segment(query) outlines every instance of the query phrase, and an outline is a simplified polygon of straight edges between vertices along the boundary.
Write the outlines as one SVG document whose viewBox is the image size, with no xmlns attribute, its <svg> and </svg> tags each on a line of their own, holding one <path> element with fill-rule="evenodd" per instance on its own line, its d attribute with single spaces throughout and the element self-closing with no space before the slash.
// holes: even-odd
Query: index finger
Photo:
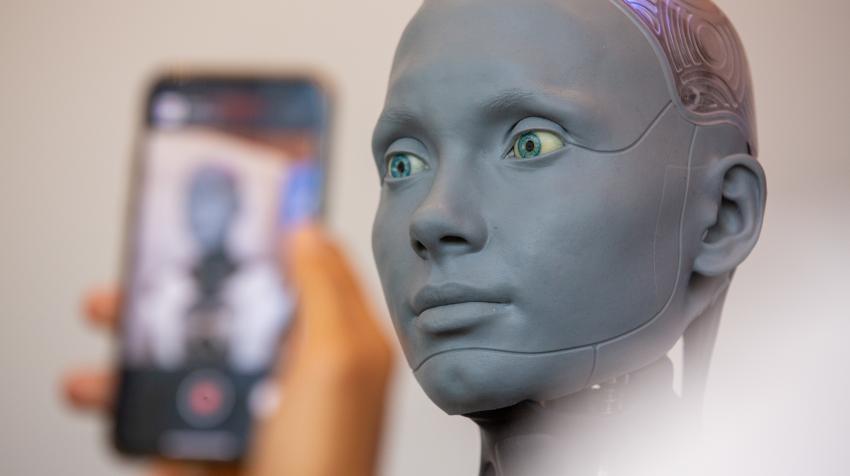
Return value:
<svg viewBox="0 0 850 476">
<path fill-rule="evenodd" d="M 307 226 L 297 231 L 291 238 L 289 245 L 289 270 L 295 281 L 294 285 L 301 293 L 307 293 L 320 299 L 331 300 L 345 307 L 334 315 L 360 318 L 369 314 L 365 295 L 360 286 L 358 276 L 339 247 L 318 226 Z"/>
<path fill-rule="evenodd" d="M 89 291 L 84 297 L 82 306 L 85 317 L 88 322 L 99 328 L 103 328 L 112 331 L 116 329 L 118 324 L 121 296 L 117 288 L 113 287 L 105 287 Z"/>
</svg>

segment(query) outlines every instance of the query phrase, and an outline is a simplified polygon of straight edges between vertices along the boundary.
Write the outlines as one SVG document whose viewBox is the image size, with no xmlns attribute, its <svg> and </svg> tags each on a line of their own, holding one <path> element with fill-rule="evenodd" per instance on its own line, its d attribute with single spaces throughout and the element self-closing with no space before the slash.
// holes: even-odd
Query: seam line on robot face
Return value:
<svg viewBox="0 0 850 476">
<path fill-rule="evenodd" d="M 618 154 L 630 151 L 632 149 L 640 145 L 640 144 L 655 126 L 664 116 L 668 110 L 675 107 L 672 100 L 665 103 L 649 124 L 632 143 L 620 148 L 614 149 L 597 149 L 573 143 L 568 143 L 569 146 L 584 150 L 601 154 Z"/>
</svg>

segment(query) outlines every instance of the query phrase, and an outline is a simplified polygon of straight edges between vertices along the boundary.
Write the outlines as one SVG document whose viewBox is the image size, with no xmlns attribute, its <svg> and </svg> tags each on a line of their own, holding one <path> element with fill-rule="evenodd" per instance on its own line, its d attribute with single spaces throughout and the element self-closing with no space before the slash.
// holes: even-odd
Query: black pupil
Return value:
<svg viewBox="0 0 850 476">
<path fill-rule="evenodd" d="M 405 169 L 405 164 L 402 160 L 398 160 L 396 168 L 397 172 L 402 173 L 404 173 Z"/>
<path fill-rule="evenodd" d="M 534 142 L 530 140 L 526 140 L 525 146 L 525 150 L 528 152 L 530 152 L 534 151 L 535 147 L 535 146 Z"/>
</svg>

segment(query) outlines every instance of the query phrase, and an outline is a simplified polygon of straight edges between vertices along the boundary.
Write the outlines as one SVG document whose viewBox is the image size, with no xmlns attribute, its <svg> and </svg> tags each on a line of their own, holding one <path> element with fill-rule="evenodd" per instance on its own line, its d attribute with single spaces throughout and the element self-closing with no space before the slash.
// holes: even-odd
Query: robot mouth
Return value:
<svg viewBox="0 0 850 476">
<path fill-rule="evenodd" d="M 416 317 L 413 324 L 420 331 L 430 335 L 453 334 L 471 330 L 472 328 L 487 324 L 487 322 L 497 319 L 508 312 L 510 304 L 505 302 L 473 301 L 465 301 L 429 307 Z"/>
<path fill-rule="evenodd" d="M 479 288 L 459 283 L 448 282 L 437 285 L 428 285 L 419 290 L 410 302 L 410 306 L 417 318 L 422 318 L 425 313 L 461 311 L 465 308 L 481 307 L 481 305 L 488 306 L 492 308 L 510 304 L 510 300 L 505 297 L 507 294 L 506 290 L 497 288 L 487 289 Z"/>
</svg>

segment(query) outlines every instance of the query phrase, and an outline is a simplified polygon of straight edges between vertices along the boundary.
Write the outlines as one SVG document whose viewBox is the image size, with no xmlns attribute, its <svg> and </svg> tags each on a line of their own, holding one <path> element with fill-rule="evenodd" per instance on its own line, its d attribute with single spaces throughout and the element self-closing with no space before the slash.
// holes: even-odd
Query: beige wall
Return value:
<svg viewBox="0 0 850 476">
<path fill-rule="evenodd" d="M 75 362 L 97 364 L 109 355 L 109 343 L 78 320 L 78 297 L 89 285 L 114 281 L 116 276 L 131 143 L 144 79 L 160 64 L 315 65 L 335 78 L 340 98 L 330 205 L 332 227 L 345 241 L 377 299 L 381 299 L 370 253 L 370 226 L 378 195 L 377 178 L 370 158 L 369 135 L 381 106 L 394 44 L 418 0 L 163 1 L 0 1 L 0 305 L 0 475 L 73 474 L 102 475 L 132 472 L 108 452 L 103 425 L 95 418 L 73 414 L 58 402 L 56 379 L 62 369 Z M 707 409 L 708 431 L 719 451 L 740 452 L 742 466 L 764 458 L 789 462 L 783 469 L 821 462 L 828 475 L 844 457 L 848 430 L 847 403 L 847 347 L 850 250 L 850 154 L 848 150 L 850 53 L 850 4 L 844 0 L 717 0 L 736 24 L 748 50 L 756 86 L 762 160 L 769 174 L 770 196 L 762 243 L 739 272 L 727 303 Z M 474 427 L 463 419 L 446 417 L 428 401 L 402 366 L 395 387 L 382 473 L 389 475 L 469 475 L 475 472 L 478 443 Z"/>
</svg>

